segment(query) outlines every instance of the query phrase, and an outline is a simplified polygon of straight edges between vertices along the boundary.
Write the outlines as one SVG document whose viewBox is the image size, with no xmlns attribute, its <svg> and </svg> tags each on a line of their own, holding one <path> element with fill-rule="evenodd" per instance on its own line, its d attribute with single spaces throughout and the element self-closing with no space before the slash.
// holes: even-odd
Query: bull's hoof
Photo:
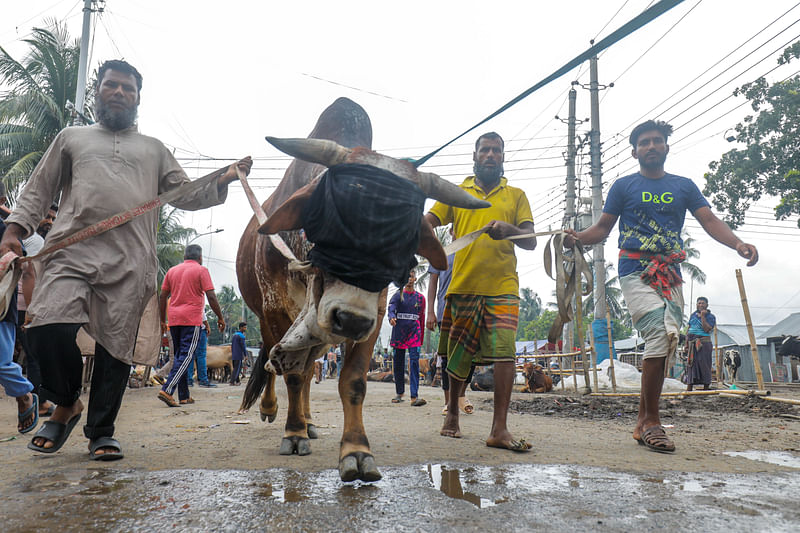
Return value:
<svg viewBox="0 0 800 533">
<path fill-rule="evenodd" d="M 300 456 L 303 456 L 311 454 L 311 448 L 309 439 L 296 436 L 292 436 L 290 437 L 284 437 L 281 442 L 279 453 L 281 455 L 292 455 L 296 453 Z"/>
<path fill-rule="evenodd" d="M 315 425 L 313 424 L 307 424 L 307 431 L 309 439 L 317 439 L 319 438 L 319 434 Z"/>
<path fill-rule="evenodd" d="M 267 421 L 270 423 L 274 422 L 276 418 L 277 414 L 277 412 L 273 413 L 268 413 L 261 411 L 260 412 L 260 417 L 262 421 Z"/>
<path fill-rule="evenodd" d="M 382 477 L 377 467 L 373 455 L 363 452 L 355 452 L 340 459 L 339 470 L 341 480 L 345 482 L 350 482 L 359 479 L 366 482 L 374 482 L 380 480 Z"/>
</svg>

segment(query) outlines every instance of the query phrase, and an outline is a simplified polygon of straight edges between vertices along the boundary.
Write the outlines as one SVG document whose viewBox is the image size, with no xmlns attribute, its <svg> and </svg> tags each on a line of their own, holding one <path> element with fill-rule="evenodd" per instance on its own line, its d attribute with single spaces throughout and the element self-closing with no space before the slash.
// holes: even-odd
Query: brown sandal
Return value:
<svg viewBox="0 0 800 533">
<path fill-rule="evenodd" d="M 195 403 L 195 401 L 192 397 L 188 397 L 190 398 L 184 400 L 180 400 L 179 404 L 191 404 Z"/>
<path fill-rule="evenodd" d="M 639 444 L 645 446 L 651 450 L 661 453 L 674 453 L 676 448 L 673 441 L 669 439 L 662 426 L 652 426 L 641 433 L 641 437 L 637 441 Z"/>
</svg>

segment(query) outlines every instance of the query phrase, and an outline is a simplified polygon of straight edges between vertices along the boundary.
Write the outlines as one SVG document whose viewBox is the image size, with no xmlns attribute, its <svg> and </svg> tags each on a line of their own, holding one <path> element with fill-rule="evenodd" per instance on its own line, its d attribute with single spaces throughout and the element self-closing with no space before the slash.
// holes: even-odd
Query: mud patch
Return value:
<svg viewBox="0 0 800 533">
<path fill-rule="evenodd" d="M 516 413 L 542 415 L 570 418 L 598 419 L 611 420 L 615 419 L 629 421 L 637 418 L 639 397 L 553 396 L 554 395 L 535 395 L 531 399 L 512 400 L 510 410 Z M 748 415 L 761 418 L 768 417 L 778 417 L 800 413 L 799 406 L 771 401 L 758 397 L 745 396 L 734 398 L 711 395 L 679 398 L 662 398 L 660 406 L 662 418 L 680 418 L 690 414 L 723 414 L 728 415 L 735 414 Z M 492 409 L 492 402 L 485 400 L 480 407 Z"/>
</svg>

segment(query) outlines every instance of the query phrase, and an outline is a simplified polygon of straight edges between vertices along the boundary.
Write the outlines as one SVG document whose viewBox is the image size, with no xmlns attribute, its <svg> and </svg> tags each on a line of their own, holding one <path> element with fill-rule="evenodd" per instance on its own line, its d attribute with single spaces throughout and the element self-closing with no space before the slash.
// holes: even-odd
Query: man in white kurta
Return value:
<svg viewBox="0 0 800 533">
<path fill-rule="evenodd" d="M 112 438 L 115 420 L 127 382 L 140 316 L 156 289 L 157 258 L 156 253 L 157 210 L 153 210 L 118 227 L 43 257 L 34 295 L 27 312 L 31 318 L 29 338 L 42 363 L 44 396 L 59 406 L 28 447 L 49 454 L 61 447 L 80 417 L 81 357 L 74 338 L 82 325 L 97 343 L 85 434 L 89 438 L 92 459 L 114 459 L 122 457 L 120 444 Z M 40 161 L 19 197 L 14 213 L 8 218 L 9 228 L 0 245 L 0 253 L 15 248 L 17 238 L 32 234 L 53 200 L 60 194 L 59 214 L 45 244 L 53 244 L 77 231 L 134 206 L 140 205 L 190 180 L 161 141 L 138 133 L 134 122 L 142 78 L 134 68 L 123 61 L 110 61 L 99 68 L 96 98 L 99 123 L 88 127 L 70 127 L 60 132 Z M 171 203 L 180 209 L 196 210 L 225 202 L 228 183 L 237 178 L 234 165 L 218 172 L 219 177 L 202 188 Z M 248 158 L 236 164 L 248 173 L 252 162 Z"/>
</svg>

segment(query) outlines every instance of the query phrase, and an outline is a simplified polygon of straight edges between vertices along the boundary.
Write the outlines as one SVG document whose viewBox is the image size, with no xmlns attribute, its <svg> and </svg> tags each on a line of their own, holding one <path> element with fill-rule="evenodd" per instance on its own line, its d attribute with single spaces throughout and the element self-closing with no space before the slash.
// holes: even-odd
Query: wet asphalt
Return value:
<svg viewBox="0 0 800 533">
<path fill-rule="evenodd" d="M 800 530 L 800 470 L 774 474 L 633 473 L 567 465 L 508 465 L 493 467 L 448 463 L 381 468 L 383 479 L 374 483 L 342 483 L 335 469 L 310 474 L 281 469 L 251 471 L 237 470 L 190 470 L 146 471 L 115 469 L 111 466 L 26 478 L 2 490 L 2 532 L 55 531 L 59 532 L 240 531 L 471 531 L 494 532 L 537 531 L 642 531 L 719 530 L 786 532 Z"/>
</svg>

